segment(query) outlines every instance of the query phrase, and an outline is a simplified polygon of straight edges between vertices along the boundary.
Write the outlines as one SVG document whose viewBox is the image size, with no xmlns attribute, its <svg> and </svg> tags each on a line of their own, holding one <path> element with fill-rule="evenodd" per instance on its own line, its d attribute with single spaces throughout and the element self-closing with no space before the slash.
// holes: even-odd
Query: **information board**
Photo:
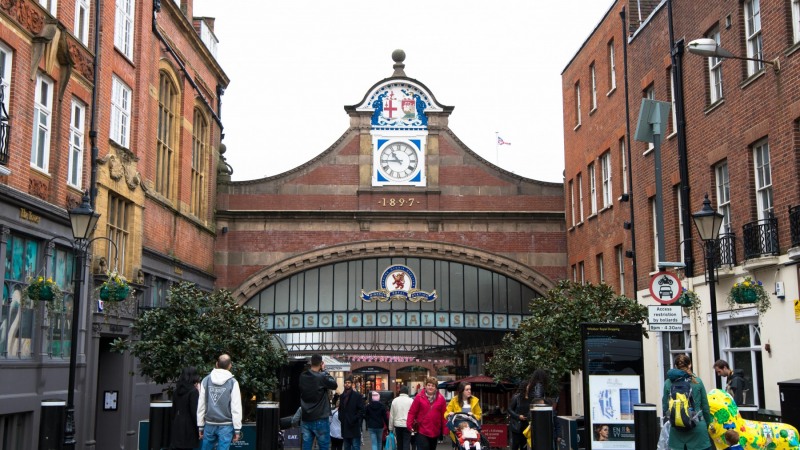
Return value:
<svg viewBox="0 0 800 450">
<path fill-rule="evenodd" d="M 581 328 L 584 368 L 583 374 L 584 388 L 584 406 L 587 436 L 587 450 L 633 450 L 635 446 L 634 434 L 633 405 L 642 402 L 644 365 L 642 338 L 643 327 L 639 324 L 606 324 L 584 323 Z"/>
</svg>

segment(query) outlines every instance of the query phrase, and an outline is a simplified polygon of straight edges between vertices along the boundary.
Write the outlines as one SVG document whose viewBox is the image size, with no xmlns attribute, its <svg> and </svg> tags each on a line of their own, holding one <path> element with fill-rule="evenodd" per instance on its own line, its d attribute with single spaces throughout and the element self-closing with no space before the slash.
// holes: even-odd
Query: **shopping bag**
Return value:
<svg viewBox="0 0 800 450">
<path fill-rule="evenodd" d="M 390 431 L 387 436 L 385 441 L 384 450 L 397 450 L 397 448 L 395 436 L 393 431 Z"/>
<path fill-rule="evenodd" d="M 662 427 L 659 439 L 657 446 L 657 450 L 669 450 L 669 444 L 670 422 L 667 420 L 665 420 Z"/>
<path fill-rule="evenodd" d="M 527 440 L 528 448 L 533 448 L 532 445 L 531 430 L 531 426 L 530 424 L 522 431 L 523 437 L 524 435 Z"/>
</svg>

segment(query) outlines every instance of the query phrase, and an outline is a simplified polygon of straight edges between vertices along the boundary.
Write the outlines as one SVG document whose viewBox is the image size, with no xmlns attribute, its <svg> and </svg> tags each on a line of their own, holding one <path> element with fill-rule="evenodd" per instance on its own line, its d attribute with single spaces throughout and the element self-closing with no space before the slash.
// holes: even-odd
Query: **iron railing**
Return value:
<svg viewBox="0 0 800 450">
<path fill-rule="evenodd" d="M 721 233 L 718 238 L 717 243 L 715 267 L 719 268 L 723 266 L 732 266 L 736 265 L 736 250 L 735 233 L 731 232 Z"/>
<path fill-rule="evenodd" d="M 5 107 L 3 83 L 0 77 L 0 165 L 7 165 L 9 161 L 9 142 L 10 132 L 9 117 Z"/>
<path fill-rule="evenodd" d="M 800 246 L 800 205 L 792 207 L 789 207 L 789 219 L 791 239 L 791 246 L 794 247 Z"/>
<path fill-rule="evenodd" d="M 749 259 L 764 256 L 775 255 L 779 255 L 778 226 L 777 218 L 771 217 L 769 218 L 748 223 L 743 226 L 743 236 L 744 258 Z"/>
</svg>

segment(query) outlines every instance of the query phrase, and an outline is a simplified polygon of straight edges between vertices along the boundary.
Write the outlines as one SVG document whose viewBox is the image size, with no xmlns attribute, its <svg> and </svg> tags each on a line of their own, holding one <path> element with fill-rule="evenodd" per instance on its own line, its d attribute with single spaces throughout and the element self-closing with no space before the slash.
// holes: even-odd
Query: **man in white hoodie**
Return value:
<svg viewBox="0 0 800 450">
<path fill-rule="evenodd" d="M 242 409 L 241 396 L 238 383 L 230 371 L 232 364 L 230 356 L 223 353 L 216 362 L 216 368 L 201 381 L 197 413 L 197 421 L 200 439 L 202 439 L 202 450 L 212 450 L 216 444 L 218 450 L 228 450 L 232 442 L 236 442 L 241 438 L 242 420 Z"/>
<path fill-rule="evenodd" d="M 397 444 L 397 450 L 409 450 L 410 446 L 411 435 L 407 423 L 407 416 L 413 401 L 408 394 L 409 390 L 407 386 L 401 386 L 398 397 L 393 400 L 391 404 L 389 422 L 388 427 L 390 432 L 394 430 Z"/>
</svg>

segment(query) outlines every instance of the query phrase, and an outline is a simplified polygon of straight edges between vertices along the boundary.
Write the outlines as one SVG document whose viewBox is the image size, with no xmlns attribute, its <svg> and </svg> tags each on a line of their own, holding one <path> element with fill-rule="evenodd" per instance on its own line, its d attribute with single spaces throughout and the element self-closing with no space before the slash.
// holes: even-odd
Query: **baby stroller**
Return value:
<svg viewBox="0 0 800 450">
<path fill-rule="evenodd" d="M 476 418 L 468 414 L 462 413 L 455 413 L 447 419 L 447 428 L 451 431 L 450 436 L 454 448 L 461 450 L 465 449 L 459 444 L 456 431 L 462 422 L 467 422 L 470 428 L 477 430 L 480 434 L 480 438 L 481 450 L 490 450 L 490 443 L 484 434 L 480 432 L 481 428 L 480 423 Z M 470 450 L 474 450 L 472 447 Z"/>
</svg>

